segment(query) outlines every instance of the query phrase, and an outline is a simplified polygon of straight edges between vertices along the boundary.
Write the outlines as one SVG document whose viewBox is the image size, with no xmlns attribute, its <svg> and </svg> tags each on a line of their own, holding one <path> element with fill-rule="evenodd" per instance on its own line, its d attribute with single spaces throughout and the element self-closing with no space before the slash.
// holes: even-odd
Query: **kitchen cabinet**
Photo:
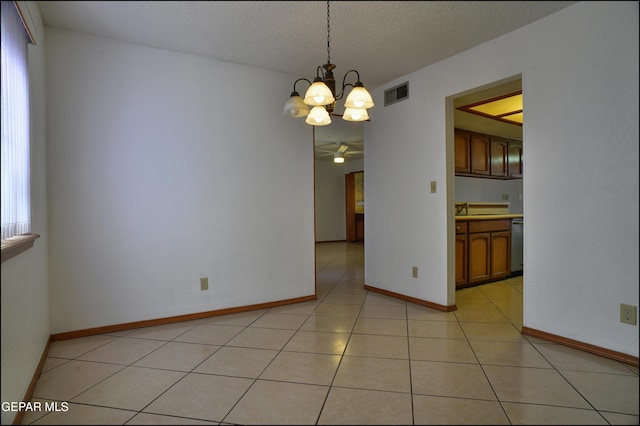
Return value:
<svg viewBox="0 0 640 426">
<path fill-rule="evenodd" d="M 471 132 L 470 141 L 471 173 L 477 175 L 483 175 L 487 176 L 490 175 L 490 140 L 488 136 Z"/>
<path fill-rule="evenodd" d="M 466 242 L 460 237 L 458 225 L 464 221 L 456 221 L 456 288 L 458 288 L 508 277 L 510 273 L 511 237 L 511 219 L 494 219 L 490 220 L 467 220 L 467 227 Z M 466 261 L 467 267 L 466 273 L 457 269 Z M 465 243 L 467 247 L 466 259 L 461 251 Z M 462 259 L 459 265 L 458 258 Z"/>
<path fill-rule="evenodd" d="M 455 174 L 459 176 L 478 177 L 501 179 L 522 178 L 522 142 L 495 136 L 478 133 L 456 128 L 454 132 L 454 154 Z"/>
<path fill-rule="evenodd" d="M 491 260 L 490 279 L 496 279 L 505 278 L 509 276 L 511 272 L 511 264 L 510 260 L 511 250 L 511 232 L 509 231 L 491 232 L 491 253 L 490 258 Z"/>
<path fill-rule="evenodd" d="M 507 140 L 492 137 L 490 144 L 490 153 L 491 165 L 490 174 L 493 176 L 497 176 L 504 177 L 508 176 L 508 144 Z"/>
<path fill-rule="evenodd" d="M 469 234 L 468 239 L 469 246 L 468 251 L 469 278 L 468 279 L 469 284 L 490 280 L 490 274 L 491 263 L 490 254 L 490 248 L 491 234 L 486 232 L 484 233 L 477 233 Z"/>
<path fill-rule="evenodd" d="M 455 277 L 456 287 L 463 286 L 468 283 L 468 278 L 467 274 L 468 268 L 467 256 L 468 250 L 468 243 L 467 228 L 468 222 L 456 221 L 455 259 Z"/>
<path fill-rule="evenodd" d="M 454 144 L 455 158 L 455 173 L 471 173 L 470 156 L 470 132 L 459 129 L 455 129 L 454 136 L 455 140 Z"/>
<path fill-rule="evenodd" d="M 508 175 L 512 178 L 522 178 L 523 163 L 522 156 L 522 142 L 516 141 L 509 141 L 508 146 Z"/>
</svg>

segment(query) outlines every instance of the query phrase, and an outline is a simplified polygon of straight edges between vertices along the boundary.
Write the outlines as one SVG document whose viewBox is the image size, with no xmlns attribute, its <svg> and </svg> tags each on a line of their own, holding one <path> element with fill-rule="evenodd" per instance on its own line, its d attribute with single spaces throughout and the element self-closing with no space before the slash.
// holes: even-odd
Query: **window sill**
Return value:
<svg viewBox="0 0 640 426">
<path fill-rule="evenodd" d="M 25 234 L 12 237 L 7 239 L 1 240 L 1 264 L 8 260 L 27 250 L 33 246 L 36 239 L 41 236 L 38 234 Z"/>
</svg>

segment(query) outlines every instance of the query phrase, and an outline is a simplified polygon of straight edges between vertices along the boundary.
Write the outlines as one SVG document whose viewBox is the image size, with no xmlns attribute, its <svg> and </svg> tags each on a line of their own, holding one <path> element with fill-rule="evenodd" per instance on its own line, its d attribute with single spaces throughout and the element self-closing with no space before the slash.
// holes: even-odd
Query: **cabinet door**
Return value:
<svg viewBox="0 0 640 426">
<path fill-rule="evenodd" d="M 470 140 L 471 169 L 471 173 L 481 175 L 490 175 L 490 140 L 488 136 L 479 134 L 471 133 Z"/>
<path fill-rule="evenodd" d="M 463 131 L 464 130 L 455 129 L 455 143 L 454 147 L 455 153 L 455 173 L 470 173 L 471 170 L 470 165 L 470 146 L 469 144 L 470 136 L 469 132 Z"/>
<path fill-rule="evenodd" d="M 459 287 L 468 284 L 467 271 L 467 234 L 456 234 L 455 249 L 455 267 L 456 287 Z"/>
<path fill-rule="evenodd" d="M 510 231 L 491 232 L 491 246 L 490 244 L 491 252 L 491 278 L 494 279 L 510 276 L 510 267 L 511 235 Z"/>
<path fill-rule="evenodd" d="M 490 246 L 491 242 L 490 233 L 477 233 L 473 234 L 468 234 L 468 282 L 471 283 L 488 280 L 491 272 L 490 267 Z"/>
<path fill-rule="evenodd" d="M 490 152 L 491 164 L 491 169 L 490 174 L 493 176 L 497 176 L 506 177 L 508 174 L 508 159 L 507 161 L 508 154 L 507 141 L 505 140 L 495 138 L 491 138 Z"/>
<path fill-rule="evenodd" d="M 508 142 L 508 173 L 510 177 L 518 178 L 522 177 L 523 164 L 522 157 L 522 142 Z"/>
</svg>

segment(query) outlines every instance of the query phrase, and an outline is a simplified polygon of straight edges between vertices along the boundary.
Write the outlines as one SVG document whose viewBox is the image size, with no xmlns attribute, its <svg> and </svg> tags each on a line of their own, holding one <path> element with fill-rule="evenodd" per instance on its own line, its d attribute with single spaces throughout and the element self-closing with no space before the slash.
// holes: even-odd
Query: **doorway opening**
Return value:
<svg viewBox="0 0 640 426">
<path fill-rule="evenodd" d="M 344 241 L 352 241 L 363 238 L 363 226 L 355 239 L 357 229 L 356 216 L 364 213 L 364 127 L 362 122 L 351 122 L 343 120 L 335 120 L 329 125 L 314 128 L 315 163 L 315 221 L 316 243 Z M 353 179 L 353 187 L 349 189 L 345 180 Z M 352 189 L 354 197 L 347 197 L 347 191 Z M 343 162 L 334 162 L 337 156 L 342 157 Z"/>
<path fill-rule="evenodd" d="M 364 171 L 364 127 L 362 122 L 351 122 L 343 120 L 334 120 L 329 126 L 314 127 L 313 137 L 314 141 L 314 190 L 316 281 L 316 294 L 320 299 L 326 290 L 323 283 L 317 283 L 319 271 L 326 267 L 334 267 L 332 262 L 327 263 L 327 253 L 336 253 L 330 248 L 340 247 L 346 256 L 342 261 L 360 263 L 364 271 L 364 228 L 363 224 L 364 212 L 364 179 L 362 175 L 361 200 L 355 200 L 349 208 L 353 210 L 353 221 L 356 236 L 361 241 L 350 241 L 347 228 L 348 215 L 347 190 L 346 181 L 349 175 L 353 177 L 355 195 L 355 176 L 351 173 Z M 342 162 L 333 161 L 337 157 L 342 157 Z M 356 224 L 356 214 L 361 221 Z M 361 212 L 356 213 L 356 206 Z"/>
<path fill-rule="evenodd" d="M 448 256 L 449 269 L 448 290 L 449 304 L 469 303 L 474 294 L 479 297 L 497 294 L 498 288 L 507 288 L 498 299 L 500 304 L 491 300 L 514 325 L 522 326 L 523 273 L 524 269 L 522 236 L 524 204 L 523 179 L 522 173 L 524 145 L 521 123 L 501 119 L 500 113 L 479 113 L 470 110 L 477 105 L 512 98 L 522 100 L 522 78 L 520 74 L 509 78 L 469 90 L 447 98 L 447 168 L 448 188 L 447 193 L 450 227 Z M 479 224 L 490 224 L 489 216 L 480 217 L 485 214 L 506 214 L 499 229 L 483 229 Z M 520 113 L 519 120 L 523 121 L 522 108 L 510 106 L 509 114 Z"/>
</svg>

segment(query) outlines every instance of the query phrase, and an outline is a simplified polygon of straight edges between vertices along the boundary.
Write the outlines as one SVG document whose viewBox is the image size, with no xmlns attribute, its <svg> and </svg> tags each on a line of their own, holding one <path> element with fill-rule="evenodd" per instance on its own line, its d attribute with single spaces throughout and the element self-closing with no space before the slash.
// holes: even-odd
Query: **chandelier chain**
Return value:
<svg viewBox="0 0 640 426">
<path fill-rule="evenodd" d="M 331 63 L 330 58 L 330 17 L 329 0 L 327 0 L 327 56 L 327 63 Z"/>
</svg>

